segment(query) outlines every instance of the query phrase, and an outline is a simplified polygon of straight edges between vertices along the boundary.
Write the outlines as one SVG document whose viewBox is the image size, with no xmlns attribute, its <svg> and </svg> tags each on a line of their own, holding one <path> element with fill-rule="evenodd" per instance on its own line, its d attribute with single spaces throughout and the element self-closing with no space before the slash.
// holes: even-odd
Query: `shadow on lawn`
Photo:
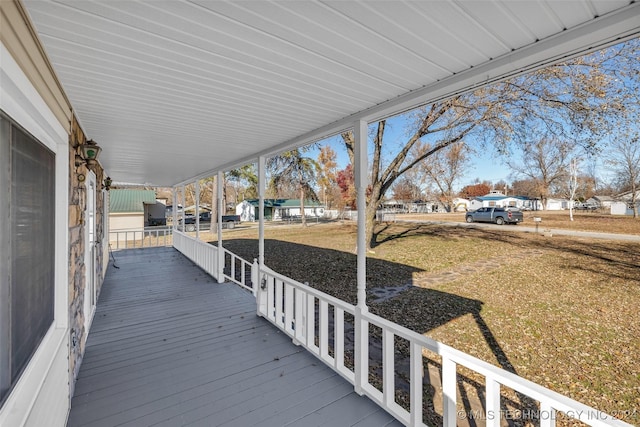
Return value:
<svg viewBox="0 0 640 427">
<path fill-rule="evenodd" d="M 499 229 L 494 230 L 487 229 L 478 231 L 476 237 L 492 242 L 501 242 L 513 244 L 522 247 L 544 250 L 550 250 L 583 257 L 584 261 L 579 264 L 571 264 L 572 268 L 588 273 L 603 274 L 602 265 L 606 266 L 607 270 L 606 274 L 610 277 L 616 277 L 631 283 L 639 283 L 640 279 L 638 272 L 640 268 L 640 244 L 632 242 L 598 240 L 567 236 L 554 236 L 549 238 L 533 233 L 517 233 L 511 234 L 502 232 L 509 230 Z"/>
<path fill-rule="evenodd" d="M 275 271 L 302 283 L 308 282 L 314 288 L 352 304 L 356 305 L 356 255 L 352 253 L 271 239 L 265 239 L 265 264 Z M 371 311 L 389 320 L 420 333 L 425 333 L 465 315 L 472 315 L 487 344 L 502 368 L 513 373 L 517 373 L 481 314 L 483 302 L 440 291 L 416 287 L 408 290 L 419 294 L 420 305 L 404 304 L 401 299 L 393 299 L 371 305 Z M 424 421 L 429 425 L 442 425 L 442 391 L 440 375 L 441 365 L 439 357 L 434 354 L 424 358 Z M 367 282 L 369 288 L 401 283 L 408 284 L 412 283 L 414 275 L 422 270 L 414 267 L 375 258 L 367 258 Z M 395 351 L 396 363 L 396 401 L 408 409 L 409 375 L 409 358 L 408 345 L 403 345 L 401 339 L 397 339 Z M 483 411 L 484 385 L 458 371 L 458 388 L 462 403 L 467 411 Z M 370 343 L 369 356 L 370 380 L 382 391 L 382 345 L 381 332 L 372 326 L 370 333 L 373 337 Z M 257 239 L 232 239 L 224 241 L 224 247 L 246 260 L 252 260 L 258 257 Z M 346 364 L 353 356 L 354 331 L 352 318 L 345 314 L 345 347 Z M 532 408 L 532 402 L 525 397 L 517 395 L 516 400 L 502 397 L 503 409 L 515 409 Z M 406 235 L 424 231 L 419 226 L 407 231 Z M 329 345 L 333 347 L 333 331 L 330 331 Z M 467 420 L 469 425 L 475 425 L 475 420 Z M 333 323 L 333 314 L 331 310 L 329 322 Z M 475 390 L 471 397 L 468 392 L 469 388 Z"/>
<path fill-rule="evenodd" d="M 471 237 L 492 243 L 499 242 L 511 244 L 518 248 L 523 248 L 560 251 L 565 253 L 584 257 L 585 262 L 580 265 L 571 265 L 575 269 L 602 274 L 601 270 L 597 267 L 597 263 L 602 262 L 609 266 L 607 274 L 635 283 L 639 281 L 638 270 L 640 266 L 640 244 L 631 242 L 598 240 L 567 236 L 544 237 L 540 234 L 532 233 L 509 233 L 510 229 L 518 226 L 496 226 L 492 228 L 474 228 L 445 226 L 430 224 L 405 224 L 401 232 L 394 232 L 393 224 L 382 224 L 376 230 L 378 238 L 377 246 L 389 241 L 416 236 L 427 236 L 444 239 L 462 239 Z"/>
</svg>

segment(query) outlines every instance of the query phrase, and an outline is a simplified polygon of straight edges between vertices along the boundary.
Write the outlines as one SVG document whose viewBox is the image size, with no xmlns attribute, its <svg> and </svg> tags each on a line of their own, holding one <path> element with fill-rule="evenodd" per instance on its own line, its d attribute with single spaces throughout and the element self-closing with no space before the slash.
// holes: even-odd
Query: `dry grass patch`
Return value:
<svg viewBox="0 0 640 427">
<path fill-rule="evenodd" d="M 371 305 L 371 311 L 519 375 L 606 412 L 630 411 L 627 422 L 640 425 L 640 261 L 640 244 L 564 237 L 547 238 L 532 233 L 511 233 L 508 227 L 490 229 L 468 229 L 430 225 L 396 224 L 380 229 L 379 244 L 368 258 L 367 275 L 369 289 L 411 283 L 419 285 L 387 301 Z M 266 232 L 266 263 L 275 270 L 344 300 L 355 303 L 356 289 L 355 264 L 355 226 L 331 224 L 308 227 L 271 227 Z M 257 256 L 256 230 L 238 231 L 225 234 L 225 246 L 248 260 Z"/>
</svg>

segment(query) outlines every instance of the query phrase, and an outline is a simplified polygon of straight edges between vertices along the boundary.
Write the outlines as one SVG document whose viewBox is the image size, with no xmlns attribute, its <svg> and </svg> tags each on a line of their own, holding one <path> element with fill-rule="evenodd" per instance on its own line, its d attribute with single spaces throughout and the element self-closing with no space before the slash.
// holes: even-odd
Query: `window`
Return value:
<svg viewBox="0 0 640 427">
<path fill-rule="evenodd" d="M 55 181 L 55 155 L 39 142 L 0 112 L 0 219 L 0 299 L 0 403 L 4 401 L 24 370 L 54 320 L 54 283 Z"/>
</svg>

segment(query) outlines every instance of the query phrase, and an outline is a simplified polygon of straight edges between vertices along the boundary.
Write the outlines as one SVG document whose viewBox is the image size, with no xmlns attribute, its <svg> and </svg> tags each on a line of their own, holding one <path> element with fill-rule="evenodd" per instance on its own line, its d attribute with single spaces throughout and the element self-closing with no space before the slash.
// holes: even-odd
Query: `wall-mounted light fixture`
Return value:
<svg viewBox="0 0 640 427">
<path fill-rule="evenodd" d="M 84 164 L 88 167 L 95 165 L 97 163 L 97 159 L 101 151 L 101 147 L 96 144 L 94 140 L 90 140 L 78 146 L 78 152 L 75 156 L 75 164 L 76 168 L 77 168 Z M 85 179 L 84 173 L 77 173 L 78 181 L 82 183 Z"/>
<path fill-rule="evenodd" d="M 96 144 L 93 140 L 90 140 L 80 146 L 81 154 L 82 159 L 86 162 L 87 165 L 91 165 L 95 164 L 99 155 L 101 151 L 101 147 Z"/>
<path fill-rule="evenodd" d="M 107 176 L 104 181 L 104 189 L 107 191 L 109 191 L 112 184 L 112 181 L 110 177 L 108 176 Z"/>
</svg>

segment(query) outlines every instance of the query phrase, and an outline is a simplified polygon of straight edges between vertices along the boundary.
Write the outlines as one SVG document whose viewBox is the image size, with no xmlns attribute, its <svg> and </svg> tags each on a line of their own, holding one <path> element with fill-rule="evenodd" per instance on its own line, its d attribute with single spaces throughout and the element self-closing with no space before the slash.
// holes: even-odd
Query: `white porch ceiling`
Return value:
<svg viewBox="0 0 640 427">
<path fill-rule="evenodd" d="M 114 180 L 166 186 L 181 183 L 208 172 L 242 164 L 266 154 L 316 140 L 348 128 L 355 118 L 372 121 L 489 81 L 638 34 L 640 30 L 640 4 L 628 0 L 416 1 L 149 1 L 27 0 L 23 1 L 86 134 L 102 146 L 101 162 Z"/>
</svg>

